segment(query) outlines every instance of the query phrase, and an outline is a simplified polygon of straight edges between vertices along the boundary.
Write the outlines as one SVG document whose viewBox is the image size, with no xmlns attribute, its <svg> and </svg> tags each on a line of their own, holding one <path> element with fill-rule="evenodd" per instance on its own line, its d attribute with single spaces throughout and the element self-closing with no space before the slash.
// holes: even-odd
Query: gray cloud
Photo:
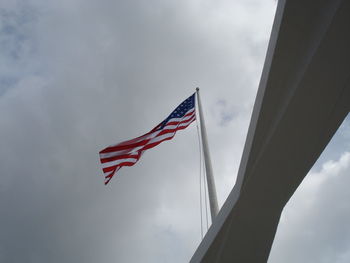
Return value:
<svg viewBox="0 0 350 263">
<path fill-rule="evenodd" d="M 234 183 L 265 53 L 275 7 L 275 2 L 245 1 L 87 1 L 8 1 L 2 2 L 1 17 L 0 124 L 0 134 L 3 139 L 0 150 L 1 181 L 0 186 L 0 262 L 187 262 L 200 242 L 198 195 L 198 149 L 195 124 L 178 134 L 174 139 L 146 152 L 138 164 L 131 168 L 123 168 L 107 187 L 104 186 L 97 152 L 107 145 L 137 136 L 151 129 L 200 85 L 202 94 L 220 202 L 222 204 Z M 217 107 L 219 101 L 225 101 L 225 107 Z"/>
</svg>

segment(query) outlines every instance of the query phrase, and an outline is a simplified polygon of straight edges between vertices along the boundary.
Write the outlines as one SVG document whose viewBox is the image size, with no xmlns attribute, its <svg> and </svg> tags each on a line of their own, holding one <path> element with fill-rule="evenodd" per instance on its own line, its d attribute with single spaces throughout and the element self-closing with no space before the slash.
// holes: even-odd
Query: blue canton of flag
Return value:
<svg viewBox="0 0 350 263">
<path fill-rule="evenodd" d="M 163 129 L 169 121 L 170 119 L 177 118 L 181 118 L 191 109 L 195 107 L 195 93 L 192 95 L 184 101 L 167 117 L 158 127 L 159 127 L 157 130 Z"/>
</svg>

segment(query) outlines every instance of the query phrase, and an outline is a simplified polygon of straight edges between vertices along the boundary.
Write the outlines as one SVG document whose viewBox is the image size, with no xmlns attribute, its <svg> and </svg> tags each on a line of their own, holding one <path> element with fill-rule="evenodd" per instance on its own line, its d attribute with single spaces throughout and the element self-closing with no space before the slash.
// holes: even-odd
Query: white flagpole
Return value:
<svg viewBox="0 0 350 263">
<path fill-rule="evenodd" d="M 213 172 L 209 151 L 207 135 L 205 127 L 205 123 L 202 111 L 202 109 L 199 92 L 199 88 L 197 86 L 196 90 L 199 114 L 201 133 L 203 150 L 205 163 L 206 172 L 208 188 L 209 199 L 211 215 L 212 222 L 213 222 L 219 210 L 218 206 L 217 197 L 214 178 L 213 176 Z"/>
</svg>

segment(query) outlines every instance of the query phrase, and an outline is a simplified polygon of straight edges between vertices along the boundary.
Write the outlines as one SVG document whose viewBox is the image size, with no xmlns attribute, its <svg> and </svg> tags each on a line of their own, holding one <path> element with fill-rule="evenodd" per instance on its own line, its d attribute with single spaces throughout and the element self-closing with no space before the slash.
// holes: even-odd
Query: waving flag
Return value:
<svg viewBox="0 0 350 263">
<path fill-rule="evenodd" d="M 124 166 L 133 166 L 138 161 L 145 150 L 152 148 L 164 141 L 172 139 L 178 130 L 186 129 L 195 119 L 195 93 L 181 103 L 168 117 L 149 132 L 141 136 L 131 140 L 125 141 L 115 145 L 110 146 L 100 151 L 99 155 L 105 177 L 105 184 L 107 184 L 119 169 Z"/>
</svg>

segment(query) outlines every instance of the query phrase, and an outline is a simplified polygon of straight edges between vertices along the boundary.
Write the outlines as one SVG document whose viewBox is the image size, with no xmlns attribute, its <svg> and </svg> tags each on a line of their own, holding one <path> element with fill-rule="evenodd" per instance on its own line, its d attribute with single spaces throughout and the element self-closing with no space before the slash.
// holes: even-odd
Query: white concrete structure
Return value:
<svg viewBox="0 0 350 263">
<path fill-rule="evenodd" d="M 350 0 L 320 0 L 316 1 L 288 0 L 279 0 L 266 58 L 237 179 L 236 184 L 202 242 L 193 256 L 191 262 L 204 262 L 208 263 L 223 262 L 266 262 L 268 258 L 282 210 L 294 192 L 324 149 L 348 113 L 350 108 Z"/>
</svg>

